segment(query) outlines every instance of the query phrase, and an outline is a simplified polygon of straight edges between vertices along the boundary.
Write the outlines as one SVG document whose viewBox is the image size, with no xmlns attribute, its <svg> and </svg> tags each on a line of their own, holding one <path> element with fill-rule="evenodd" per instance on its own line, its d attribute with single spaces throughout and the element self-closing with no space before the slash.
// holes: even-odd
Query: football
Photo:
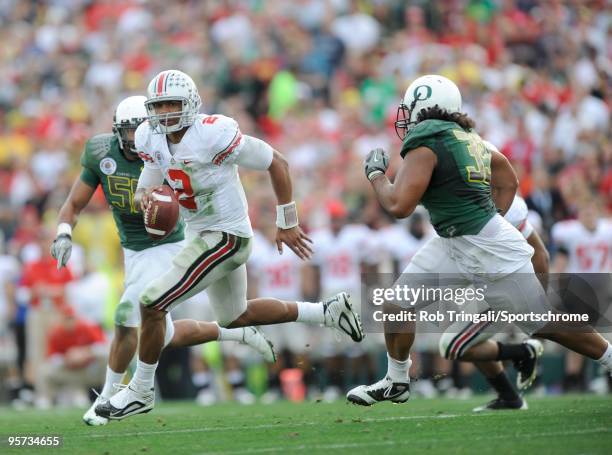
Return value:
<svg viewBox="0 0 612 455">
<path fill-rule="evenodd" d="M 145 228 L 148 234 L 152 239 L 159 240 L 163 239 L 169 235 L 174 229 L 178 221 L 179 215 L 179 206 L 173 190 L 166 184 L 155 189 L 152 194 L 153 202 L 144 212 L 144 220 Z"/>
</svg>

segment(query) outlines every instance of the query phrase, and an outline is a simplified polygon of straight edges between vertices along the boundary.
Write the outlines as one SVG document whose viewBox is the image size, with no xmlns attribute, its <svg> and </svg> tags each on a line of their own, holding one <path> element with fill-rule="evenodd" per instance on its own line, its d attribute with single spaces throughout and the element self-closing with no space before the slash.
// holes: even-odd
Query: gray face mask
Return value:
<svg viewBox="0 0 612 455">
<path fill-rule="evenodd" d="M 137 119 L 132 119 L 128 121 L 123 121 L 119 123 L 115 122 L 113 124 L 113 133 L 119 141 L 120 147 L 124 153 L 129 153 L 136 154 L 135 143 L 133 139 L 131 141 L 129 138 L 129 131 L 135 131 L 138 126 L 146 119 L 144 118 L 139 118 Z"/>
</svg>

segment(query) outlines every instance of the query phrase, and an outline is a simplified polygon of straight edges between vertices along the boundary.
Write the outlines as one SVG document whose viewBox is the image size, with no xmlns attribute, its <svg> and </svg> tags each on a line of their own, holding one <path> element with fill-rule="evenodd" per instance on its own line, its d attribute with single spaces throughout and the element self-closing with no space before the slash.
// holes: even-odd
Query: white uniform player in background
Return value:
<svg viewBox="0 0 612 455">
<path fill-rule="evenodd" d="M 378 234 L 379 239 L 379 243 L 386 253 L 392 259 L 394 264 L 393 271 L 398 274 L 405 269 L 414 255 L 432 236 L 436 235 L 430 223 L 426 214 L 416 210 L 415 213 L 409 218 L 407 226 L 405 223 L 395 223 L 387 227 L 380 230 Z"/>
<path fill-rule="evenodd" d="M 315 245 L 312 261 L 312 265 L 309 269 L 310 288 L 315 295 L 331 295 L 342 290 L 349 292 L 356 308 L 361 314 L 361 293 L 362 273 L 376 273 L 381 251 L 378 244 L 379 236 L 366 225 L 349 223 L 347 210 L 341 201 L 333 200 L 327 203 L 327 210 L 329 217 L 329 226 L 314 232 L 312 236 Z M 320 333 L 312 345 L 314 358 L 325 363 L 328 374 L 327 384 L 323 394 L 324 401 L 332 401 L 338 398 L 346 381 L 353 383 L 363 373 L 374 379 L 375 366 L 373 357 L 369 351 L 379 349 L 382 342 L 382 335 L 372 333 L 359 345 L 339 343 L 332 333 Z M 350 366 L 344 363 L 349 362 Z"/>
<path fill-rule="evenodd" d="M 275 241 L 276 227 L 272 224 L 265 224 L 260 231 L 255 231 L 252 253 L 247 264 L 247 268 L 249 272 L 249 295 L 272 295 L 283 301 L 298 301 L 303 299 L 303 261 L 290 250 L 279 256 Z M 295 353 L 300 353 L 304 352 L 309 341 L 308 332 L 313 329 L 305 326 L 292 324 L 294 325 L 274 325 L 266 328 L 265 332 L 274 344 L 277 351 L 287 349 Z"/>
<path fill-rule="evenodd" d="M 579 208 L 578 219 L 557 222 L 553 225 L 551 233 L 552 239 L 556 252 L 554 268 L 558 273 L 612 273 L 612 219 L 603 218 L 599 216 L 599 211 L 596 202 L 590 202 Z"/>
<path fill-rule="evenodd" d="M 290 250 L 279 256 L 275 242 L 276 226 L 268 220 L 262 220 L 259 230 L 255 231 L 253 241 L 253 251 L 247 263 L 249 283 L 248 287 L 250 296 L 263 295 L 272 295 L 284 301 L 298 301 L 304 299 L 304 262 Z M 282 396 L 281 372 L 286 368 L 299 368 L 302 372 L 304 383 L 312 377 L 310 358 L 309 353 L 317 338 L 326 329 L 299 324 L 279 324 L 265 327 L 265 334 L 272 342 L 278 354 L 278 359 L 276 363 L 269 366 L 268 389 L 262 397 L 263 402 L 273 402 Z"/>
<path fill-rule="evenodd" d="M 269 172 L 278 203 L 276 245 L 281 254 L 284 243 L 302 259 L 310 257 L 309 239 L 299 227 L 296 204 L 292 199 L 292 187 L 286 159 L 266 143 L 256 138 L 242 134 L 236 121 L 226 116 L 199 114 L 201 100 L 194 82 L 188 75 L 177 70 L 167 70 L 158 74 L 149 84 L 147 101 L 148 121 L 140 125 L 136 132 L 135 144 L 144 163 L 136 195 L 143 208 L 150 206 L 154 189 L 166 179 L 177 195 L 182 218 L 188 223 L 186 247 L 167 266 L 167 272 L 149 284 L 140 297 L 142 318 L 139 357 L 135 374 L 127 387 L 96 408 L 96 414 L 115 420 L 150 411 L 154 405 L 154 376 L 163 343 L 165 314 L 186 299 L 206 289 L 212 307 L 218 319 L 219 341 L 232 336 L 226 328 L 297 321 L 333 327 L 348 335 L 355 341 L 361 341 L 363 334 L 359 317 L 353 311 L 347 293 L 341 293 L 324 302 L 289 302 L 268 298 L 246 301 L 247 280 L 245 264 L 251 251 L 253 234 L 248 215 L 246 198 L 238 173 L 238 166 Z"/>
<path fill-rule="evenodd" d="M 551 235 L 555 255 L 552 268 L 556 273 L 599 274 L 612 272 L 612 219 L 602 217 L 596 201 L 592 200 L 580 207 L 577 220 L 568 220 L 555 223 L 552 228 Z M 585 363 L 583 357 L 573 352 L 568 352 L 565 357 L 565 366 L 564 389 L 568 391 L 584 391 L 587 387 L 584 371 Z M 594 276 L 590 278 L 598 280 L 602 276 Z M 592 385 L 602 382 L 596 379 Z"/>
</svg>

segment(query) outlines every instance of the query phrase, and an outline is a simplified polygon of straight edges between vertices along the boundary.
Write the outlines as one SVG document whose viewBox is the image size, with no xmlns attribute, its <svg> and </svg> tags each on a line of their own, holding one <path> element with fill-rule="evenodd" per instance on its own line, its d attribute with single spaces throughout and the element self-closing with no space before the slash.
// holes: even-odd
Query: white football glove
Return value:
<svg viewBox="0 0 612 455">
<path fill-rule="evenodd" d="M 57 261 L 57 266 L 58 270 L 66 265 L 71 255 L 72 247 L 72 243 L 71 236 L 67 234 L 59 234 L 53 242 L 51 248 L 51 254 Z"/>
</svg>

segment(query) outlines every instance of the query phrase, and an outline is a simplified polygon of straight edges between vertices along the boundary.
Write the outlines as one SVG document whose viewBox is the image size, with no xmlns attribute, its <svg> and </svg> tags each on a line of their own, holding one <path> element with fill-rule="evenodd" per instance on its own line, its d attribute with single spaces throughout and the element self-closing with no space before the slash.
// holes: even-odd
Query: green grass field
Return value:
<svg viewBox="0 0 612 455">
<path fill-rule="evenodd" d="M 428 400 L 416 399 L 404 405 L 382 404 L 368 409 L 340 402 L 331 404 L 317 403 L 294 404 L 285 402 L 269 405 L 242 406 L 233 404 L 199 407 L 190 403 L 166 403 L 158 405 L 151 413 L 100 427 L 87 427 L 79 420 L 83 411 L 70 410 L 42 412 L 33 410 L 20 412 L 0 408 L 0 431 L 5 445 L 7 435 L 54 434 L 64 436 L 64 447 L 53 449 L 8 449 L 0 443 L 0 453 L 39 453 L 43 452 L 81 454 L 168 454 L 311 453 L 439 453 L 596 454 L 612 454 L 612 401 L 609 396 L 570 396 L 529 399 L 530 410 L 478 414 L 470 413 L 472 407 L 483 402 L 483 397 L 463 401 L 443 399 Z"/>
</svg>

